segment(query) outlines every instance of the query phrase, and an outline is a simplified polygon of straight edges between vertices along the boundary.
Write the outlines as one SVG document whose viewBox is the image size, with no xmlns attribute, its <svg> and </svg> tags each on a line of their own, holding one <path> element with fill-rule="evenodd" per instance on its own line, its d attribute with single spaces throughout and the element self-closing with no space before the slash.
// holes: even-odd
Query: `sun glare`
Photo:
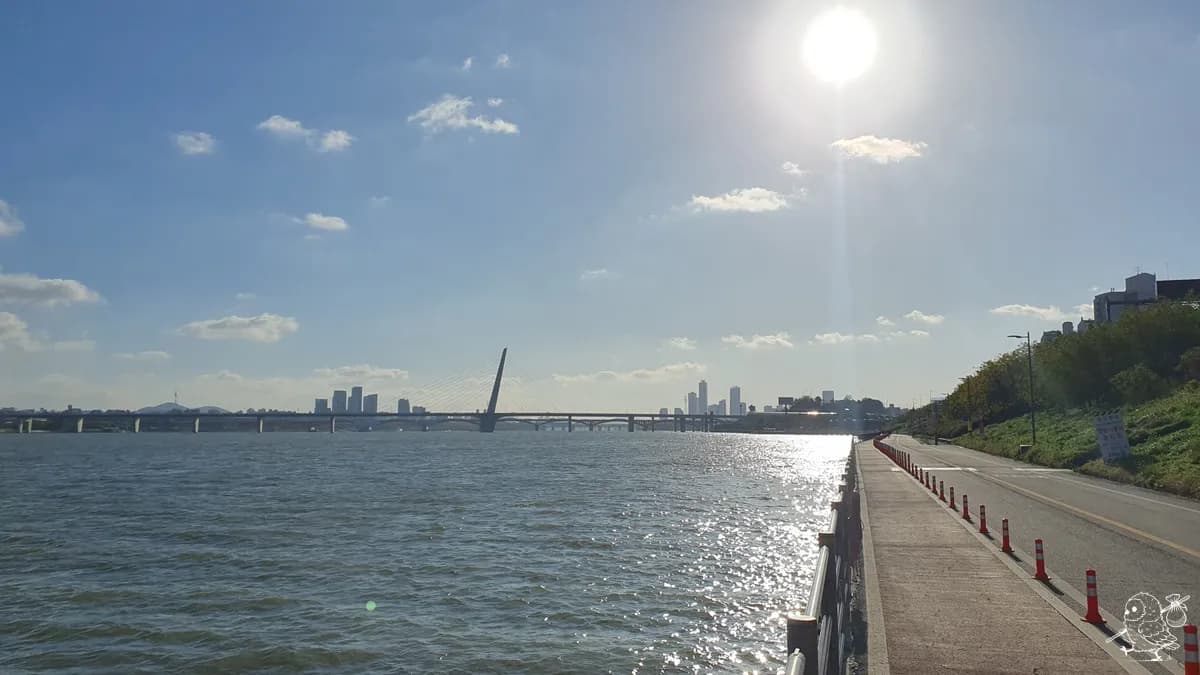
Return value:
<svg viewBox="0 0 1200 675">
<path fill-rule="evenodd" d="M 859 11 L 842 7 L 835 7 L 818 16 L 809 27 L 803 40 L 803 58 L 806 65 L 815 76 L 822 80 L 840 85 L 861 75 L 873 62 L 876 51 L 876 34 L 869 20 Z"/>
</svg>

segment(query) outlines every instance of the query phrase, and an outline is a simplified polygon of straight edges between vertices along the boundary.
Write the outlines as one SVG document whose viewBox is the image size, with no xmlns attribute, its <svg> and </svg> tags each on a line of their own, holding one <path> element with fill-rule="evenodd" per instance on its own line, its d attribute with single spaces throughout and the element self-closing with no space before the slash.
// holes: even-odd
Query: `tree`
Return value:
<svg viewBox="0 0 1200 675">
<path fill-rule="evenodd" d="M 1160 376 L 1144 364 L 1139 363 L 1119 373 L 1112 378 L 1113 387 L 1119 394 L 1123 402 L 1131 404 L 1142 403 L 1163 394 L 1166 389 L 1166 383 Z"/>
<path fill-rule="evenodd" d="M 1187 380 L 1200 380 L 1200 346 L 1190 348 L 1184 352 L 1180 358 L 1177 369 Z"/>
</svg>

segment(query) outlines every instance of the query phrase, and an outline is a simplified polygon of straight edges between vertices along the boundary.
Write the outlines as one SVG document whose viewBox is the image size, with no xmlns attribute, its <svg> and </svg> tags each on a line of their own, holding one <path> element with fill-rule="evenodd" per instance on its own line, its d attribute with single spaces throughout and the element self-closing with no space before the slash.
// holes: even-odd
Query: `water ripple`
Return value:
<svg viewBox="0 0 1200 675">
<path fill-rule="evenodd" d="M 784 612 L 803 606 L 816 550 L 814 533 L 821 527 L 848 448 L 847 438 L 681 434 L 541 434 L 169 434 L 0 435 L 0 613 L 0 672 L 223 672 L 780 672 Z"/>
</svg>

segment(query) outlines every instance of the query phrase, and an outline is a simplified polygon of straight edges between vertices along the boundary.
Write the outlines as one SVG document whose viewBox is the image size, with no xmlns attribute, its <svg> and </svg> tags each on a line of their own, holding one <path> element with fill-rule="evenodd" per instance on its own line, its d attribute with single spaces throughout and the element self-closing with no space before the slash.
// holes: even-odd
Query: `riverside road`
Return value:
<svg viewBox="0 0 1200 675">
<path fill-rule="evenodd" d="M 928 445 L 906 436 L 890 436 L 887 442 L 911 455 L 911 459 L 961 495 L 969 495 L 972 512 L 978 514 L 978 505 L 986 505 L 990 530 L 998 537 L 1002 517 L 1008 519 L 1014 548 L 1023 566 L 1032 566 L 1033 539 L 1044 539 L 1046 564 L 1055 585 L 1066 593 L 1063 601 L 1082 608 L 1086 568 L 1097 570 L 1101 611 L 1106 619 L 1120 621 L 1126 600 L 1137 592 L 1148 592 L 1161 599 L 1170 594 L 1191 595 L 1188 623 L 1200 620 L 1200 503 L 1190 500 L 1078 474 L 1071 471 L 1044 468 L 951 445 Z M 1162 664 L 1166 671 L 1182 673 L 1181 652 L 1174 652 L 1175 661 Z"/>
</svg>

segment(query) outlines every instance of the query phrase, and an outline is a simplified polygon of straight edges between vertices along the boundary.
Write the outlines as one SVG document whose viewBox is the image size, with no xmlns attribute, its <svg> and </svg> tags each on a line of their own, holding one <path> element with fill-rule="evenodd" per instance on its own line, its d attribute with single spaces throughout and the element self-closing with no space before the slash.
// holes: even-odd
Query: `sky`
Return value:
<svg viewBox="0 0 1200 675">
<path fill-rule="evenodd" d="M 1091 298 L 1139 270 L 1174 278 L 1199 277 L 1195 155 L 1200 94 L 1200 7 L 1193 3 L 1061 2 L 888 2 L 846 3 L 870 24 L 875 58 L 859 77 L 831 84 L 804 59 L 805 35 L 829 2 L 406 3 L 10 2 L 0 5 L 0 50 L 6 102 L 0 108 L 0 406 L 132 408 L 178 398 L 183 404 L 306 409 L 333 389 L 361 383 L 390 410 L 401 395 L 436 409 L 483 407 L 501 347 L 510 348 L 501 409 L 647 411 L 678 407 L 704 377 L 714 403 L 736 384 L 749 404 L 826 390 L 908 406 L 948 390 L 982 361 L 1016 346 L 1009 333 L 1040 332 L 1088 315 Z"/>
</svg>

